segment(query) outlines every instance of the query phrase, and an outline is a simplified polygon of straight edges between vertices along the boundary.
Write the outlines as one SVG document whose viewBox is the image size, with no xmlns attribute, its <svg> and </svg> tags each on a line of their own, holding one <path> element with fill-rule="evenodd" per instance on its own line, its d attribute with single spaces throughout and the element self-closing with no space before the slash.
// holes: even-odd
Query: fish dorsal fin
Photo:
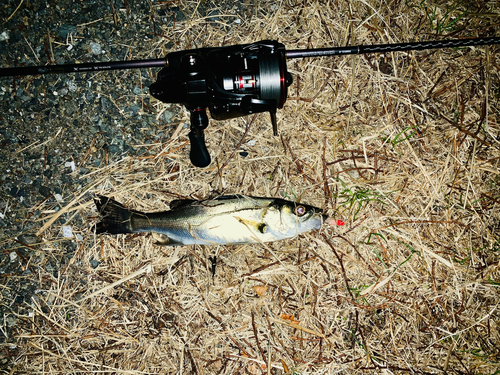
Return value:
<svg viewBox="0 0 500 375">
<path fill-rule="evenodd" d="M 177 209 L 188 206 L 194 203 L 194 202 L 198 202 L 196 200 L 188 199 L 177 199 L 170 202 L 169 206 L 171 210 Z"/>
<path fill-rule="evenodd" d="M 274 199 L 254 197 L 240 194 L 233 194 L 231 195 L 227 195 L 219 196 L 214 198 L 201 201 L 201 204 L 205 206 L 216 206 L 221 205 L 225 203 L 224 201 L 235 200 L 235 201 L 240 200 L 245 201 L 246 204 L 254 205 L 255 207 L 259 207 L 264 208 L 269 207 L 273 200 Z"/>
<path fill-rule="evenodd" d="M 240 194 L 232 194 L 230 195 L 226 195 L 218 196 L 212 199 L 213 200 L 225 200 L 236 199 L 240 199 L 244 198 L 244 196 Z"/>
</svg>

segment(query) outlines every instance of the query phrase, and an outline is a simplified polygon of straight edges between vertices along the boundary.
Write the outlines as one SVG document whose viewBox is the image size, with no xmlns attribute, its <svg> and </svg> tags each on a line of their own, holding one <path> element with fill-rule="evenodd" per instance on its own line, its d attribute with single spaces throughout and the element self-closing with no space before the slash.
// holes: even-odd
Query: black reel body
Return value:
<svg viewBox="0 0 500 375">
<path fill-rule="evenodd" d="M 274 134 L 277 134 L 276 114 L 277 108 L 282 108 L 287 98 L 287 88 L 292 82 L 291 75 L 287 72 L 286 63 L 285 46 L 275 41 L 268 40 L 250 44 L 215 48 L 204 48 L 171 53 L 167 55 L 168 66 L 158 73 L 157 81 L 149 87 L 151 94 L 160 101 L 167 103 L 182 103 L 191 113 L 191 131 L 189 135 L 191 146 L 190 159 L 195 166 L 204 167 L 210 165 L 210 157 L 204 141 L 204 129 L 208 126 L 207 107 L 215 120 L 224 120 L 261 112 L 270 112 Z"/>
</svg>

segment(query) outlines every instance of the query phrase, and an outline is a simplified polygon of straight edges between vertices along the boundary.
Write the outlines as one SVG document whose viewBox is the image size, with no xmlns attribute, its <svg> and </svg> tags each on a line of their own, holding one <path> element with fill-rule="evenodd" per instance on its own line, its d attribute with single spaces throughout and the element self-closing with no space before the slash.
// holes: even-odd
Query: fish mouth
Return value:
<svg viewBox="0 0 500 375">
<path fill-rule="evenodd" d="M 328 215 L 324 214 L 320 215 L 322 216 L 322 224 L 328 219 Z"/>
</svg>

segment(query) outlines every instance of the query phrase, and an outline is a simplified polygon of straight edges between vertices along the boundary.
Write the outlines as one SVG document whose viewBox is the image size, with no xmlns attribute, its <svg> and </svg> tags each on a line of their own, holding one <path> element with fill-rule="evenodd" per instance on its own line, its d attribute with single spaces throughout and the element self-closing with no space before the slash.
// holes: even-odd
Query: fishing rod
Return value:
<svg viewBox="0 0 500 375">
<path fill-rule="evenodd" d="M 277 135 L 277 126 L 276 113 L 278 108 L 282 108 L 287 98 L 287 90 L 293 81 L 286 65 L 287 59 L 374 53 L 394 52 L 500 44 L 500 37 L 479 38 L 355 46 L 309 49 L 286 50 L 284 44 L 271 40 L 265 40 L 249 44 L 195 49 L 168 53 L 166 57 L 157 59 L 57 65 L 0 68 L 0 77 L 46 74 L 58 74 L 158 67 L 162 68 L 157 75 L 157 81 L 150 86 L 151 95 L 162 102 L 183 104 L 190 112 L 191 127 L 189 137 L 191 143 L 190 158 L 192 164 L 198 167 L 207 167 L 212 160 L 205 144 L 205 131 L 209 123 L 207 112 L 208 107 L 212 118 L 219 120 L 229 119 L 255 113 L 270 112 L 274 135 Z"/>
</svg>

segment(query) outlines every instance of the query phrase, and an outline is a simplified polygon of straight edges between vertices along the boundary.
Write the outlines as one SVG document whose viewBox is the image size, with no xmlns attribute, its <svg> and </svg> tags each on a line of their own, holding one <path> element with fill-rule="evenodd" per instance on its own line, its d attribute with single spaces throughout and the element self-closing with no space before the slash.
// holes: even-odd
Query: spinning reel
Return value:
<svg viewBox="0 0 500 375">
<path fill-rule="evenodd" d="M 204 131 L 207 127 L 209 122 L 206 110 L 208 108 L 212 117 L 217 120 L 224 120 L 255 113 L 270 112 L 274 135 L 277 135 L 276 113 L 278 108 L 282 108 L 287 98 L 287 88 L 292 84 L 292 78 L 286 68 L 286 59 L 311 57 L 420 50 L 496 44 L 500 44 L 500 37 L 483 38 L 448 40 L 406 43 L 295 50 L 286 50 L 284 45 L 276 41 L 266 40 L 250 44 L 188 50 L 169 53 L 166 58 L 162 59 L 40 66 L 26 67 L 0 68 L 0 77 L 57 73 L 68 73 L 107 70 L 158 67 L 162 67 L 157 77 L 157 81 L 150 86 L 150 93 L 161 102 L 182 104 L 190 111 L 191 127 L 189 137 L 191 144 L 190 159 L 194 166 L 207 167 L 211 161 L 210 155 L 206 147 Z"/>
</svg>

